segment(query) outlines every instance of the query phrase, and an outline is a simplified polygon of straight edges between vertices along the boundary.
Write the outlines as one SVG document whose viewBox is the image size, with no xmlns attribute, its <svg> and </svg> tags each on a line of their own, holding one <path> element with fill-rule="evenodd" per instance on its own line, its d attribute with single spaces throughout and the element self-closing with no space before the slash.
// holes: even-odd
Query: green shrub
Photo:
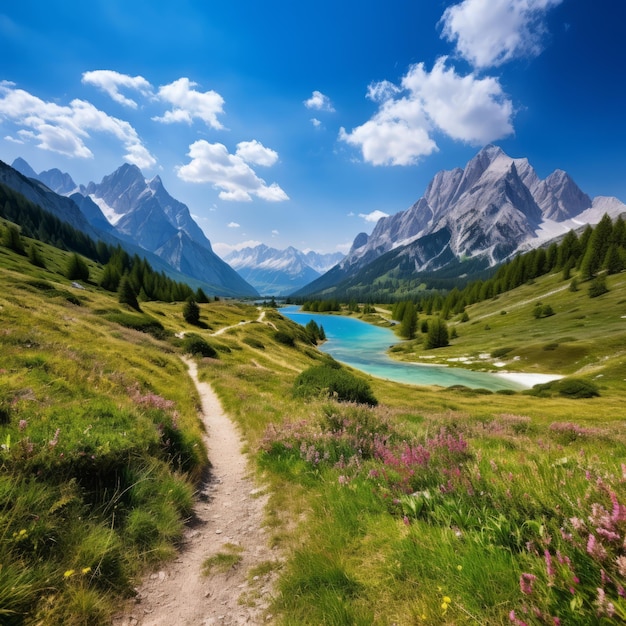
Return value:
<svg viewBox="0 0 626 626">
<path fill-rule="evenodd" d="M 128 328 L 147 333 L 158 339 L 165 338 L 168 333 L 160 322 L 148 315 L 143 314 L 139 315 L 130 313 L 110 313 L 105 316 L 108 320 Z"/>
<path fill-rule="evenodd" d="M 608 288 L 606 284 L 606 278 L 604 275 L 600 275 L 593 280 L 590 284 L 588 290 L 588 294 L 590 298 L 598 297 L 608 292 Z"/>
<path fill-rule="evenodd" d="M 198 355 L 203 357 L 218 358 L 217 351 L 200 336 L 193 334 L 189 334 L 185 336 L 183 343 L 183 349 L 185 353 L 193 355 Z"/>
<path fill-rule="evenodd" d="M 344 369 L 340 369 L 327 365 L 320 365 L 311 367 L 300 374 L 294 382 L 294 396 L 303 398 L 325 396 L 331 397 L 341 402 L 354 402 L 374 406 L 378 403 L 371 390 L 370 386 L 365 380 L 358 378 Z"/>
<path fill-rule="evenodd" d="M 572 378 L 566 378 L 534 386 L 526 392 L 532 395 L 536 395 L 540 397 L 549 397 L 557 394 L 563 397 L 574 399 L 580 399 L 596 397 L 600 395 L 598 387 L 592 382 L 584 379 Z"/>
<path fill-rule="evenodd" d="M 291 347 L 295 347 L 295 340 L 293 336 L 283 331 L 278 331 L 274 333 L 274 339 L 278 342 L 284 345 Z"/>
<path fill-rule="evenodd" d="M 266 349 L 263 343 L 257 339 L 252 337 L 247 337 L 243 339 L 243 343 L 244 343 L 251 347 L 257 349 L 262 350 Z"/>
<path fill-rule="evenodd" d="M 505 356 L 515 349 L 512 347 L 503 347 L 493 350 L 490 354 L 491 358 L 501 358 Z"/>
</svg>

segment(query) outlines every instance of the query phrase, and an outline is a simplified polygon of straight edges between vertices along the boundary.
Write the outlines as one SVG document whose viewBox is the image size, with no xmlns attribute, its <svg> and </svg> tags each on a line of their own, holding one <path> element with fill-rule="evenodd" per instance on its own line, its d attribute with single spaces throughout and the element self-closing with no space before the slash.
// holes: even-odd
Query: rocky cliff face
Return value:
<svg viewBox="0 0 626 626">
<path fill-rule="evenodd" d="M 414 255 L 408 251 L 415 264 L 416 271 L 437 269 L 445 258 L 459 259 L 484 256 L 491 265 L 503 260 L 518 250 L 541 244 L 539 233 L 553 232 L 555 223 L 562 225 L 561 231 L 565 232 L 573 226 L 572 220 L 583 213 L 587 222 L 599 221 L 603 211 L 591 209 L 595 204 L 575 183 L 565 171 L 557 170 L 542 181 L 526 159 L 515 159 L 508 156 L 498 147 L 490 145 L 481 150 L 465 167 L 437 173 L 429 184 L 423 197 L 407 210 L 380 220 L 369 237 L 358 235 L 348 255 L 340 265 L 341 269 L 350 273 L 359 270 L 388 251 L 405 246 L 415 246 L 423 251 Z M 445 247 L 430 258 L 424 258 L 423 250 L 432 250 L 432 245 L 419 244 L 420 239 L 439 233 L 437 239 Z M 611 205 L 614 211 L 619 212 L 615 205 Z"/>
</svg>

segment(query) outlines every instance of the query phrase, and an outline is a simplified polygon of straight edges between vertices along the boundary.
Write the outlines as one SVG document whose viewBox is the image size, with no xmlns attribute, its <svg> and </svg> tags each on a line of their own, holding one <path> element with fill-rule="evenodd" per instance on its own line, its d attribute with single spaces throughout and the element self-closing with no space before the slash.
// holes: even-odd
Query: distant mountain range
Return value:
<svg viewBox="0 0 626 626">
<path fill-rule="evenodd" d="M 459 276 L 478 272 L 509 258 L 517 253 L 541 246 L 552 239 L 582 225 L 598 223 L 604 213 L 614 217 L 626 211 L 626 205 L 614 197 L 591 198 L 581 190 L 566 172 L 558 170 L 541 180 L 526 158 L 510 158 L 498 147 L 490 145 L 480 151 L 465 167 L 437 173 L 428 186 L 423 197 L 407 210 L 379 220 L 370 236 L 361 232 L 355 239 L 347 256 L 331 270 L 296 293 L 300 296 L 316 295 L 325 296 L 354 293 L 360 296 L 373 286 L 396 281 L 417 278 L 421 275 Z"/>
<path fill-rule="evenodd" d="M 151 253 L 147 258 L 154 265 L 155 256 L 162 261 L 154 269 L 165 271 L 180 281 L 181 275 L 190 277 L 206 286 L 210 294 L 225 296 L 258 296 L 258 292 L 212 250 L 210 242 L 191 216 L 188 207 L 170 196 L 158 176 L 147 181 L 137 166 L 125 164 L 97 184 L 92 182 L 85 186 L 78 186 L 69 175 L 55 169 L 37 174 L 24 159 L 15 159 L 12 169 L 7 166 L 0 171 L 0 180 L 42 207 L 96 239 L 102 239 L 108 242 L 120 242 L 133 253 L 140 251 Z M 16 176 L 9 171 L 20 172 L 24 176 Z"/>
<path fill-rule="evenodd" d="M 255 247 L 249 247 L 230 253 L 223 258 L 232 267 L 248 282 L 252 285 L 262 294 L 281 296 L 289 295 L 318 278 L 343 259 L 344 255 L 340 253 L 321 254 L 311 251 L 304 253 L 292 247 L 283 250 L 279 250 L 262 244 Z"/>
</svg>

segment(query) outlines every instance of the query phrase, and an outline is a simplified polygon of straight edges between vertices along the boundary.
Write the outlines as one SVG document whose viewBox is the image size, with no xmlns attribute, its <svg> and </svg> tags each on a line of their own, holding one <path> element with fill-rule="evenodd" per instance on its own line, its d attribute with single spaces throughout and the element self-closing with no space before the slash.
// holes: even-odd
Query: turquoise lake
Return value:
<svg viewBox="0 0 626 626">
<path fill-rule="evenodd" d="M 318 348 L 339 361 L 373 376 L 398 382 L 416 385 L 437 385 L 445 387 L 456 385 L 463 385 L 474 388 L 483 388 L 495 391 L 503 389 L 522 390 L 523 386 L 493 374 L 472 371 L 457 367 L 434 366 L 394 361 L 386 352 L 390 346 L 399 341 L 391 329 L 377 327 L 354 318 L 336 315 L 318 314 L 300 311 L 298 306 L 281 307 L 279 313 L 303 326 L 312 320 L 324 328 L 327 340 Z"/>
</svg>

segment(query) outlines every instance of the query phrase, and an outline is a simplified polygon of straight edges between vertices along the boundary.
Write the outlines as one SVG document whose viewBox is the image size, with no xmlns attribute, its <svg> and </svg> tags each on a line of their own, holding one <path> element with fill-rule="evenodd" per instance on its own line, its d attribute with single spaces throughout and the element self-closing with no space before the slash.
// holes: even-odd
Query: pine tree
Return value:
<svg viewBox="0 0 626 626">
<path fill-rule="evenodd" d="M 195 295 L 195 299 L 197 303 L 201 304 L 205 304 L 209 303 L 209 299 L 208 297 L 202 289 L 202 288 L 198 287 Z"/>
<path fill-rule="evenodd" d="M 430 321 L 425 344 L 426 349 L 432 349 L 442 347 L 449 345 L 449 335 L 447 326 L 444 320 L 438 317 L 435 317 Z"/>
<path fill-rule="evenodd" d="M 30 262 L 37 267 L 46 269 L 46 264 L 44 259 L 37 245 L 32 242 L 29 248 L 28 255 Z"/>
<path fill-rule="evenodd" d="M 200 321 L 200 308 L 196 302 L 193 297 L 189 297 L 186 301 L 183 307 L 183 316 L 185 320 L 189 323 L 194 325 L 198 325 Z"/>
<path fill-rule="evenodd" d="M 10 249 L 19 254 L 25 255 L 26 254 L 23 242 L 19 230 L 16 226 L 9 224 L 4 232 L 3 243 L 6 247 Z"/>
<path fill-rule="evenodd" d="M 138 311 L 141 311 L 137 298 L 127 273 L 125 273 L 121 278 L 118 290 L 118 300 L 121 304 L 125 304 Z"/>
<path fill-rule="evenodd" d="M 611 244 L 609 247 L 605 257 L 604 262 L 602 267 L 607 270 L 608 274 L 615 274 L 621 272 L 624 268 L 624 264 L 621 256 L 618 249 L 617 245 Z"/>
<path fill-rule="evenodd" d="M 76 253 L 74 253 L 69 257 L 66 268 L 65 275 L 69 280 L 76 280 L 89 281 L 89 269 L 85 261 Z"/>
<path fill-rule="evenodd" d="M 399 332 L 402 337 L 406 339 L 414 339 L 417 326 L 417 316 L 414 303 L 411 301 L 407 301 L 404 310 L 403 316 L 400 324 L 400 328 Z"/>
</svg>

